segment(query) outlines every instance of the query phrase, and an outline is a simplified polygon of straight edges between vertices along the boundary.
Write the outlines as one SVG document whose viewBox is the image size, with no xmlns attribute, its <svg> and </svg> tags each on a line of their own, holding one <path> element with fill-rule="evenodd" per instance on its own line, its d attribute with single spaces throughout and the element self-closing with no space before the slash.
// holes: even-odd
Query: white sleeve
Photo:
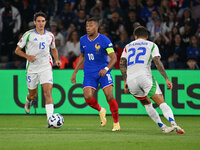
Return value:
<svg viewBox="0 0 200 150">
<path fill-rule="evenodd" d="M 55 38 L 53 34 L 50 36 L 52 37 L 52 41 L 50 47 L 53 48 L 51 49 L 56 48 L 55 43 Z"/>
<path fill-rule="evenodd" d="M 162 57 L 161 56 L 159 52 L 158 46 L 154 43 L 153 42 L 153 46 L 151 51 L 152 53 L 152 58 L 156 56 Z"/>
<path fill-rule="evenodd" d="M 127 60 L 127 53 L 126 46 L 123 50 L 121 57 L 122 58 L 126 58 Z"/>
<path fill-rule="evenodd" d="M 26 32 L 22 37 L 17 44 L 20 48 L 24 48 L 24 46 L 26 45 L 26 41 L 27 42 L 30 35 L 31 34 Z"/>
</svg>

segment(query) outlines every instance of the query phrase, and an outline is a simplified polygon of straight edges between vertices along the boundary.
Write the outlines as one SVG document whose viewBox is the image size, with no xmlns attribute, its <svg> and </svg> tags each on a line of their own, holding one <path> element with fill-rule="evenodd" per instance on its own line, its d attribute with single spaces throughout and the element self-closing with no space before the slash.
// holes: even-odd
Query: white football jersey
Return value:
<svg viewBox="0 0 200 150">
<path fill-rule="evenodd" d="M 157 56 L 161 57 L 160 56 L 159 50 L 156 44 L 150 41 L 142 39 L 138 39 L 134 41 L 133 41 L 125 46 L 125 47 L 121 56 L 127 59 L 127 80 L 139 76 L 146 75 L 151 77 L 152 76 L 151 69 L 151 62 L 153 57 Z"/>
<path fill-rule="evenodd" d="M 52 58 L 50 54 L 50 48 L 55 48 L 55 39 L 53 34 L 52 33 L 45 30 L 44 34 L 42 35 L 38 34 L 36 30 L 35 29 L 31 29 L 33 30 L 30 30 L 25 33 L 17 44 L 18 46 L 22 48 L 25 47 L 26 54 L 36 56 L 36 60 L 32 63 L 27 60 L 26 68 L 27 72 L 32 73 L 37 73 L 52 68 Z"/>
</svg>

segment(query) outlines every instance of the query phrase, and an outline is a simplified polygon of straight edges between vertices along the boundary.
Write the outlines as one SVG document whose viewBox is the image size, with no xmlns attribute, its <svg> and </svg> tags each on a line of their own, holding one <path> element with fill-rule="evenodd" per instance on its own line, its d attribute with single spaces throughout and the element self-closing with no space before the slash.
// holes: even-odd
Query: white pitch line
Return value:
<svg viewBox="0 0 200 150">
<path fill-rule="evenodd" d="M 40 128 L 0 128 L 0 130 L 13 130 L 24 129 L 22 130 L 26 129 L 29 130 L 38 129 Z"/>
<path fill-rule="evenodd" d="M 42 129 L 48 129 L 46 128 L 0 128 L 0 130 L 29 130 Z M 67 130 L 86 130 L 90 128 L 88 128 L 64 128 Z M 62 127 L 61 126 L 61 128 L 62 128 Z"/>
</svg>

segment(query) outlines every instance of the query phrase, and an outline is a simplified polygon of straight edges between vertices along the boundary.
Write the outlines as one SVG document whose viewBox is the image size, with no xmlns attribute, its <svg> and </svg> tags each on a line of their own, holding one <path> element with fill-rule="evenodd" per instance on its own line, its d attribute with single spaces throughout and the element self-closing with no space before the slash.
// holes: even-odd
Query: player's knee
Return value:
<svg viewBox="0 0 200 150">
<path fill-rule="evenodd" d="M 146 99 L 142 100 L 139 101 L 144 105 L 147 105 L 152 103 Z"/>
<path fill-rule="evenodd" d="M 94 96 L 91 94 L 84 94 L 84 98 L 87 100 L 89 100 Z"/>
<path fill-rule="evenodd" d="M 112 101 L 114 99 L 113 95 L 107 95 L 106 97 L 107 101 Z"/>
</svg>

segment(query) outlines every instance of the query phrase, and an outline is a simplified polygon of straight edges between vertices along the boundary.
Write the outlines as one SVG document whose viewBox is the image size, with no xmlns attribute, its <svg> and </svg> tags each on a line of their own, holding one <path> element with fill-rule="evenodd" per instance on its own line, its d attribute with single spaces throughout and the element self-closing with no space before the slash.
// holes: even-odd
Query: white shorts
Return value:
<svg viewBox="0 0 200 150">
<path fill-rule="evenodd" d="M 137 97 L 144 97 L 146 96 L 150 98 L 151 97 L 155 94 L 162 94 L 162 93 L 157 82 L 153 76 L 140 76 L 127 80 L 128 87 L 131 94 Z"/>
<path fill-rule="evenodd" d="M 37 73 L 27 73 L 27 76 L 26 77 L 28 89 L 31 89 L 32 90 L 37 88 L 38 83 L 42 84 L 46 83 L 50 83 L 53 84 L 53 74 L 52 69 L 50 69 Z"/>
</svg>

